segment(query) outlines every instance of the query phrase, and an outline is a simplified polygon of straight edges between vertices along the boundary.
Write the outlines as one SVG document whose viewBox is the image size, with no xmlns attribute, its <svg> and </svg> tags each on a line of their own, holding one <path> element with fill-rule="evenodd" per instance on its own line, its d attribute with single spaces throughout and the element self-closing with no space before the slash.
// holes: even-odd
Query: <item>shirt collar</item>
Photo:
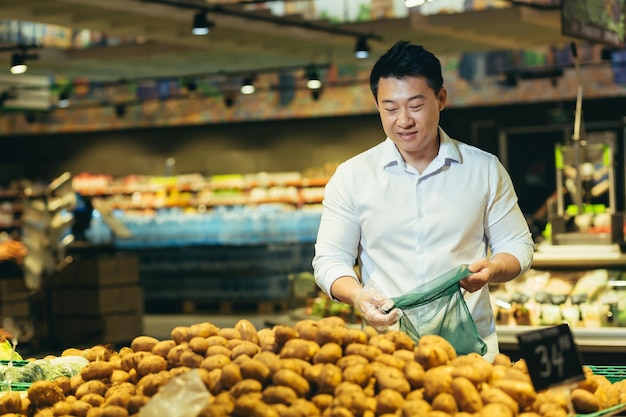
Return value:
<svg viewBox="0 0 626 417">
<path fill-rule="evenodd" d="M 445 163 L 454 162 L 462 163 L 462 158 L 457 145 L 440 126 L 438 127 L 440 140 L 439 152 L 435 159 L 437 159 Z M 381 162 L 383 169 L 392 166 L 400 166 L 406 169 L 406 164 L 394 143 L 388 136 L 383 144 L 383 151 L 381 157 Z"/>
</svg>

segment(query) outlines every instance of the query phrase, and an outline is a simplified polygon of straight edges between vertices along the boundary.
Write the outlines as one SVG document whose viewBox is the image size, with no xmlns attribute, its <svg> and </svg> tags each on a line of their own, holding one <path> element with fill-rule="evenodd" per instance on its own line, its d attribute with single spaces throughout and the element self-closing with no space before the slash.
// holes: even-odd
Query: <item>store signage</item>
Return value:
<svg viewBox="0 0 626 417">
<path fill-rule="evenodd" d="M 540 391 L 553 386 L 563 385 L 586 379 L 585 378 L 578 351 L 573 339 L 569 325 L 565 323 L 560 325 L 531 331 L 517 335 L 521 356 L 526 361 L 529 374 L 536 391 Z"/>
</svg>

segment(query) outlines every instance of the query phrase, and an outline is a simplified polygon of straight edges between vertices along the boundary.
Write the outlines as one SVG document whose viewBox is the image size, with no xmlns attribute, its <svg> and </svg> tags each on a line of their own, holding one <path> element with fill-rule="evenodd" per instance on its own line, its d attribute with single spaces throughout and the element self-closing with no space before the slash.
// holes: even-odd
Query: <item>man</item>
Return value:
<svg viewBox="0 0 626 417">
<path fill-rule="evenodd" d="M 479 149 L 450 138 L 439 125 L 440 113 L 446 104 L 447 92 L 443 84 L 441 65 L 437 57 L 422 47 L 401 40 L 378 59 L 371 71 L 370 85 L 386 137 L 383 142 L 341 164 L 326 186 L 323 212 L 316 243 L 313 265 L 317 285 L 334 300 L 354 305 L 365 321 L 381 331 L 395 324 L 400 315 L 390 298 L 402 295 L 462 264 L 468 264 L 471 275 L 459 282 L 469 309 L 488 350 L 484 357 L 491 360 L 499 351 L 487 282 L 506 282 L 526 271 L 531 265 L 534 246 L 528 226 L 522 213 L 509 175 L 496 157 Z M 380 291 L 362 288 L 371 279 Z M 360 281 L 353 268 L 356 259 L 361 271 Z"/>
</svg>

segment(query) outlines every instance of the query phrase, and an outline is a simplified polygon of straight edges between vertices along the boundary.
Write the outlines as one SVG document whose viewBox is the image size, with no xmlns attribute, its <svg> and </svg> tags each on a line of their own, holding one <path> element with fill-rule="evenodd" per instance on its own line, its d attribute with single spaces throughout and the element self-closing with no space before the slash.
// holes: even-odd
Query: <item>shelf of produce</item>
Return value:
<svg viewBox="0 0 626 417">
<path fill-rule="evenodd" d="M 534 254 L 532 268 L 602 268 L 621 267 L 626 266 L 626 255 L 620 251 L 620 245 L 541 245 Z"/>
<path fill-rule="evenodd" d="M 577 328 L 573 327 L 571 330 L 575 342 L 579 351 L 606 352 L 622 352 L 626 351 L 626 328 L 622 327 Z M 518 349 L 517 335 L 529 331 L 537 330 L 539 326 L 529 326 L 519 325 L 515 326 L 497 325 L 496 330 L 501 348 L 506 349 Z"/>
</svg>

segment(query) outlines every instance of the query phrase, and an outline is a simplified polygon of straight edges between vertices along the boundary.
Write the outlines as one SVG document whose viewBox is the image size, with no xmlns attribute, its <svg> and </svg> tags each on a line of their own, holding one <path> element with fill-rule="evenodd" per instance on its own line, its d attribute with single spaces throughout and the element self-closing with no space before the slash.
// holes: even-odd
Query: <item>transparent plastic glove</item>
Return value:
<svg viewBox="0 0 626 417">
<path fill-rule="evenodd" d="M 356 296 L 354 300 L 354 307 L 360 314 L 364 320 L 378 331 L 384 331 L 397 322 L 400 317 L 400 310 L 394 307 L 394 302 L 376 288 L 371 288 L 366 285 Z"/>
</svg>

